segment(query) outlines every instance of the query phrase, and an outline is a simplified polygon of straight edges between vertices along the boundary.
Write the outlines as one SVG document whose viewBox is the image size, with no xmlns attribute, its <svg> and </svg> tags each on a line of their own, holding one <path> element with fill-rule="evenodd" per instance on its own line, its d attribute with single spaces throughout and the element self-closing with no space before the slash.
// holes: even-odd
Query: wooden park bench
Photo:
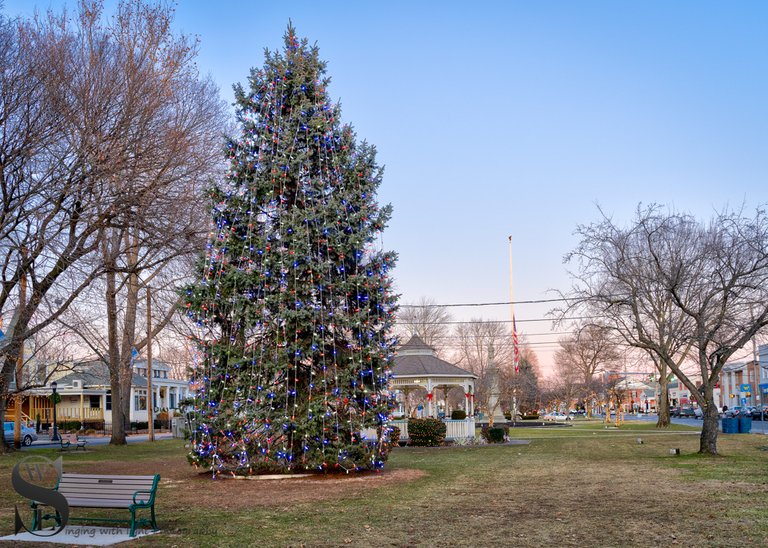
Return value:
<svg viewBox="0 0 768 548">
<path fill-rule="evenodd" d="M 83 448 L 84 450 L 87 443 L 87 440 L 78 437 L 77 434 L 59 434 L 61 448 L 61 452 L 67 450 L 74 445 L 76 449 Z"/>
<path fill-rule="evenodd" d="M 55 489 L 65 497 L 70 508 L 125 509 L 130 512 L 130 536 L 134 537 L 137 526 L 142 525 L 151 526 L 154 531 L 158 530 L 155 515 L 155 498 L 160 475 L 132 476 L 63 473 Z M 33 529 L 40 529 L 44 520 L 53 519 L 61 526 L 61 519 L 58 513 L 42 515 L 39 509 L 40 503 L 32 500 L 31 505 L 33 512 Z M 69 516 L 68 521 L 128 522 L 128 519 L 114 519 L 91 517 L 78 518 Z M 151 518 L 136 518 L 136 512 L 140 509 L 149 509 Z"/>
</svg>

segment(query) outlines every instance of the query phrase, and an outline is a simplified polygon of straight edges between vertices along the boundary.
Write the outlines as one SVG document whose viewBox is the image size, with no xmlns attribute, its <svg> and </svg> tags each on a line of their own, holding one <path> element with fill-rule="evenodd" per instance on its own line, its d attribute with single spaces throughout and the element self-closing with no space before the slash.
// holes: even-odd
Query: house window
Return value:
<svg viewBox="0 0 768 548">
<path fill-rule="evenodd" d="M 166 371 L 161 372 L 163 373 L 162 378 L 167 379 L 168 377 L 168 372 Z"/>
<path fill-rule="evenodd" d="M 99 409 L 101 405 L 101 397 L 98 395 L 89 395 L 90 403 L 89 407 L 92 409 Z"/>
<path fill-rule="evenodd" d="M 111 390 L 107 390 L 105 397 L 105 410 L 110 411 L 111 411 L 112 407 L 112 399 Z"/>
<path fill-rule="evenodd" d="M 153 377 L 156 378 L 160 378 L 160 371 L 158 370 L 154 370 L 153 373 Z"/>
<path fill-rule="evenodd" d="M 137 390 L 134 397 L 134 409 L 138 411 L 143 411 L 147 410 L 147 401 L 146 390 Z"/>
<path fill-rule="evenodd" d="M 169 395 L 169 408 L 171 409 L 175 409 L 176 407 L 176 394 L 172 391 Z"/>
</svg>

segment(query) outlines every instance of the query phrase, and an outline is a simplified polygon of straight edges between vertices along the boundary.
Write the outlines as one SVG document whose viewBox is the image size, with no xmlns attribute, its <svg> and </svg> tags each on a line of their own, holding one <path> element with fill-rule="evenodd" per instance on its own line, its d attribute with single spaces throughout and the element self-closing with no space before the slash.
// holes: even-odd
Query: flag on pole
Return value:
<svg viewBox="0 0 768 548">
<path fill-rule="evenodd" d="M 512 320 L 513 342 L 513 359 L 515 374 L 519 373 L 519 351 L 518 338 L 516 330 L 516 324 L 514 314 Z"/>
<path fill-rule="evenodd" d="M 133 367 L 135 360 L 138 356 L 139 354 L 138 350 L 134 347 L 132 347 L 131 350 L 131 356 L 130 361 L 131 367 Z"/>
</svg>

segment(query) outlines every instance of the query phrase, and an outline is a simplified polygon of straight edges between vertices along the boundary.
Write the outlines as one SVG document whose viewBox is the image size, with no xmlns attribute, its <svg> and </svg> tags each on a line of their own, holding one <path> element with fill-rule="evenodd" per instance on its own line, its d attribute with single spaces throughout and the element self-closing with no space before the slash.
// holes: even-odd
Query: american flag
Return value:
<svg viewBox="0 0 768 548">
<path fill-rule="evenodd" d="M 519 373 L 519 352 L 518 339 L 516 327 L 515 317 L 513 313 L 512 323 L 513 347 L 513 359 L 515 374 Z"/>
</svg>

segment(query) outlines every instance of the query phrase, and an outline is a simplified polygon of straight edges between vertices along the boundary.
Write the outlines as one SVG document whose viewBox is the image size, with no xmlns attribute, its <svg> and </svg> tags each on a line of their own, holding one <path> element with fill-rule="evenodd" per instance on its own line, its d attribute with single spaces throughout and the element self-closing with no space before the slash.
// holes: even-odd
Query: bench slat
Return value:
<svg viewBox="0 0 768 548">
<path fill-rule="evenodd" d="M 59 490 L 59 493 L 67 497 L 79 497 L 102 498 L 121 498 L 130 500 L 135 492 L 140 490 L 134 490 L 129 492 L 113 491 L 105 491 L 101 492 L 97 491 L 69 491 Z"/>
<path fill-rule="evenodd" d="M 140 475 L 110 475 L 88 474 L 71 473 L 67 472 L 62 475 L 62 481 L 66 479 L 80 479 L 84 480 L 93 479 L 97 480 L 102 479 L 121 480 L 143 480 L 151 482 L 154 481 L 154 476 Z"/>
<path fill-rule="evenodd" d="M 122 491 L 127 491 L 131 489 L 137 489 L 152 488 L 152 483 L 140 483 L 136 482 L 132 483 L 83 483 L 61 482 L 59 484 L 59 489 L 116 489 Z"/>
<path fill-rule="evenodd" d="M 110 485 L 108 484 L 100 487 L 86 486 L 59 485 L 58 491 L 63 492 L 113 492 L 132 493 L 141 490 L 151 490 L 151 486 L 131 486 L 125 485 L 121 486 L 117 485 Z"/>
<path fill-rule="evenodd" d="M 127 507 L 134 503 L 130 500 L 98 499 L 84 498 L 72 498 L 74 499 L 67 498 L 67 501 L 70 507 L 102 508 L 129 508 Z M 143 501 L 137 501 L 138 504 Z"/>
</svg>

